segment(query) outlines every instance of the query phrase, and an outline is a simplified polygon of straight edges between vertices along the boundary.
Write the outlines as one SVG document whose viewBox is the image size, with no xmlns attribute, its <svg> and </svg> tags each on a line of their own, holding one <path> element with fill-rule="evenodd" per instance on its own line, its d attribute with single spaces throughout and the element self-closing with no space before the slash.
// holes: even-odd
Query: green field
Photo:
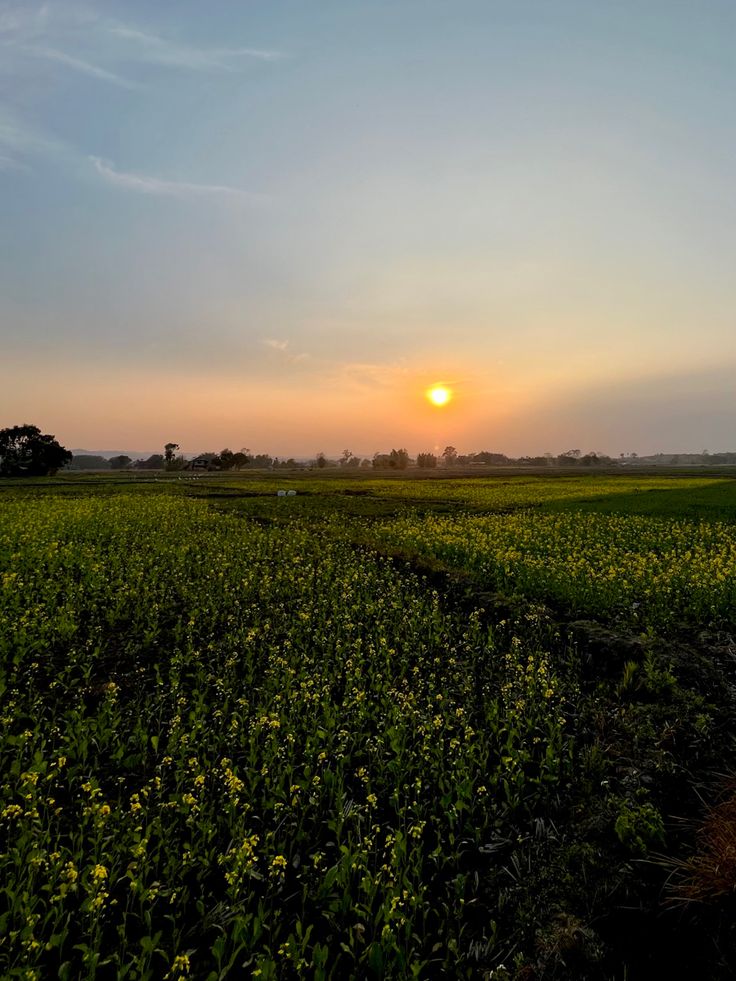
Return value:
<svg viewBox="0 0 736 981">
<path fill-rule="evenodd" d="M 715 852 L 708 809 L 731 800 L 734 739 L 734 630 L 736 626 L 736 479 L 726 476 L 510 476 L 424 479 L 290 475 L 115 475 L 2 482 L 0 500 L 0 975 L 12 978 L 487 978 L 492 979 L 733 977 L 736 959 L 732 929 L 736 858 Z"/>
</svg>

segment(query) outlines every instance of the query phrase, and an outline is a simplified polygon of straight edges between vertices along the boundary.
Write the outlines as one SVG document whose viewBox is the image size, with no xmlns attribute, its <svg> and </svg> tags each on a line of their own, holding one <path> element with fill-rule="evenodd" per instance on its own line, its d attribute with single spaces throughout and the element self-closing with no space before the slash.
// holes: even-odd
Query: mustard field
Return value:
<svg viewBox="0 0 736 981">
<path fill-rule="evenodd" d="M 0 489 L 0 976 L 11 978 L 262 978 L 559 978 L 732 977 L 732 892 L 703 887 L 703 863 L 713 849 L 701 832 L 710 809 L 734 791 L 724 778 L 734 746 L 733 631 L 736 625 L 736 481 L 721 477 L 521 477 L 418 480 L 250 476 L 141 479 L 86 476 L 3 483 Z M 696 881 L 705 891 L 697 903 L 684 902 Z"/>
<path fill-rule="evenodd" d="M 377 540 L 417 551 L 468 571 L 484 583 L 530 597 L 562 602 L 573 613 L 613 617 L 628 624 L 666 629 L 682 621 L 700 625 L 715 619 L 730 621 L 736 616 L 736 524 L 654 519 L 637 515 L 614 515 L 567 512 L 548 514 L 525 510 L 503 515 L 449 517 L 412 515 L 381 523 L 376 530 Z"/>
</svg>

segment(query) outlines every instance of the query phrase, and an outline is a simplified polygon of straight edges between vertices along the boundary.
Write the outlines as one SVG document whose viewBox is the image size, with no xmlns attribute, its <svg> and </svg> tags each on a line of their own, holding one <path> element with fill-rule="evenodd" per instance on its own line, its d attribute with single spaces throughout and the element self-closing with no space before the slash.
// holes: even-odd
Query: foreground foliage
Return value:
<svg viewBox="0 0 736 981">
<path fill-rule="evenodd" d="M 297 497 L 275 498 L 280 481 L 131 481 L 36 482 L 4 494 L 0 519 L 0 974 L 24 978 L 349 978 L 630 978 L 642 975 L 730 977 L 734 946 L 728 924 L 732 805 L 717 810 L 699 835 L 693 831 L 709 771 L 724 769 L 733 744 L 732 640 L 736 539 L 728 515 L 731 481 L 655 482 L 648 492 L 605 478 L 593 480 L 295 482 Z M 664 914 L 668 877 L 678 884 L 674 895 L 714 904 L 712 917 Z M 693 490 L 670 519 L 648 515 L 660 495 L 684 491 Z M 692 500 L 717 502 L 707 521 L 683 517 Z"/>
<path fill-rule="evenodd" d="M 0 923 L 4 969 L 29 968 L 38 976 L 82 977 L 107 964 L 121 977 L 147 977 L 190 964 L 219 978 L 237 959 L 263 978 L 287 965 L 306 976 L 344 977 L 361 968 L 397 975 L 446 968 L 452 975 L 472 940 L 493 945 L 493 914 L 471 932 L 462 908 L 479 894 L 477 881 L 463 867 L 463 856 L 492 846 L 516 812 L 532 812 L 561 778 L 567 757 L 564 714 L 559 685 L 546 654 L 514 644 L 500 650 L 475 616 L 461 623 L 444 613 L 437 595 L 414 576 L 340 543 L 326 544 L 293 527 L 287 535 L 222 517 L 193 502 L 123 498 L 110 502 L 45 502 L 31 530 L 24 504 L 8 506 L 2 517 L 2 579 L 3 821 L 7 836 L 0 872 L 7 909 Z"/>
</svg>

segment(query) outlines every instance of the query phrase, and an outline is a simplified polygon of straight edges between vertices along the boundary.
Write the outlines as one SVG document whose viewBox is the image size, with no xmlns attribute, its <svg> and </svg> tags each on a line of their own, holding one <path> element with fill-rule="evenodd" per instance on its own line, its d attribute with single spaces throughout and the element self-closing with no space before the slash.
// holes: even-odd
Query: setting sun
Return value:
<svg viewBox="0 0 736 981">
<path fill-rule="evenodd" d="M 427 390 L 426 395 L 429 401 L 435 406 L 440 407 L 447 405 L 452 397 L 452 391 L 447 387 L 443 385 L 435 385 Z"/>
</svg>

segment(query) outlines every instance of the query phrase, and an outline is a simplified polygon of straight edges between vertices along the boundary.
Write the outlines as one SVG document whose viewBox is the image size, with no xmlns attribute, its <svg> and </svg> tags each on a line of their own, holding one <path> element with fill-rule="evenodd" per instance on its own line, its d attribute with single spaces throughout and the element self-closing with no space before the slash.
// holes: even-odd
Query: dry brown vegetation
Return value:
<svg viewBox="0 0 736 981">
<path fill-rule="evenodd" d="M 672 886 L 672 897 L 674 901 L 709 903 L 719 902 L 736 894 L 736 781 L 731 781 L 727 797 L 710 809 L 697 833 L 697 851 L 679 865 L 678 872 Z"/>
</svg>

